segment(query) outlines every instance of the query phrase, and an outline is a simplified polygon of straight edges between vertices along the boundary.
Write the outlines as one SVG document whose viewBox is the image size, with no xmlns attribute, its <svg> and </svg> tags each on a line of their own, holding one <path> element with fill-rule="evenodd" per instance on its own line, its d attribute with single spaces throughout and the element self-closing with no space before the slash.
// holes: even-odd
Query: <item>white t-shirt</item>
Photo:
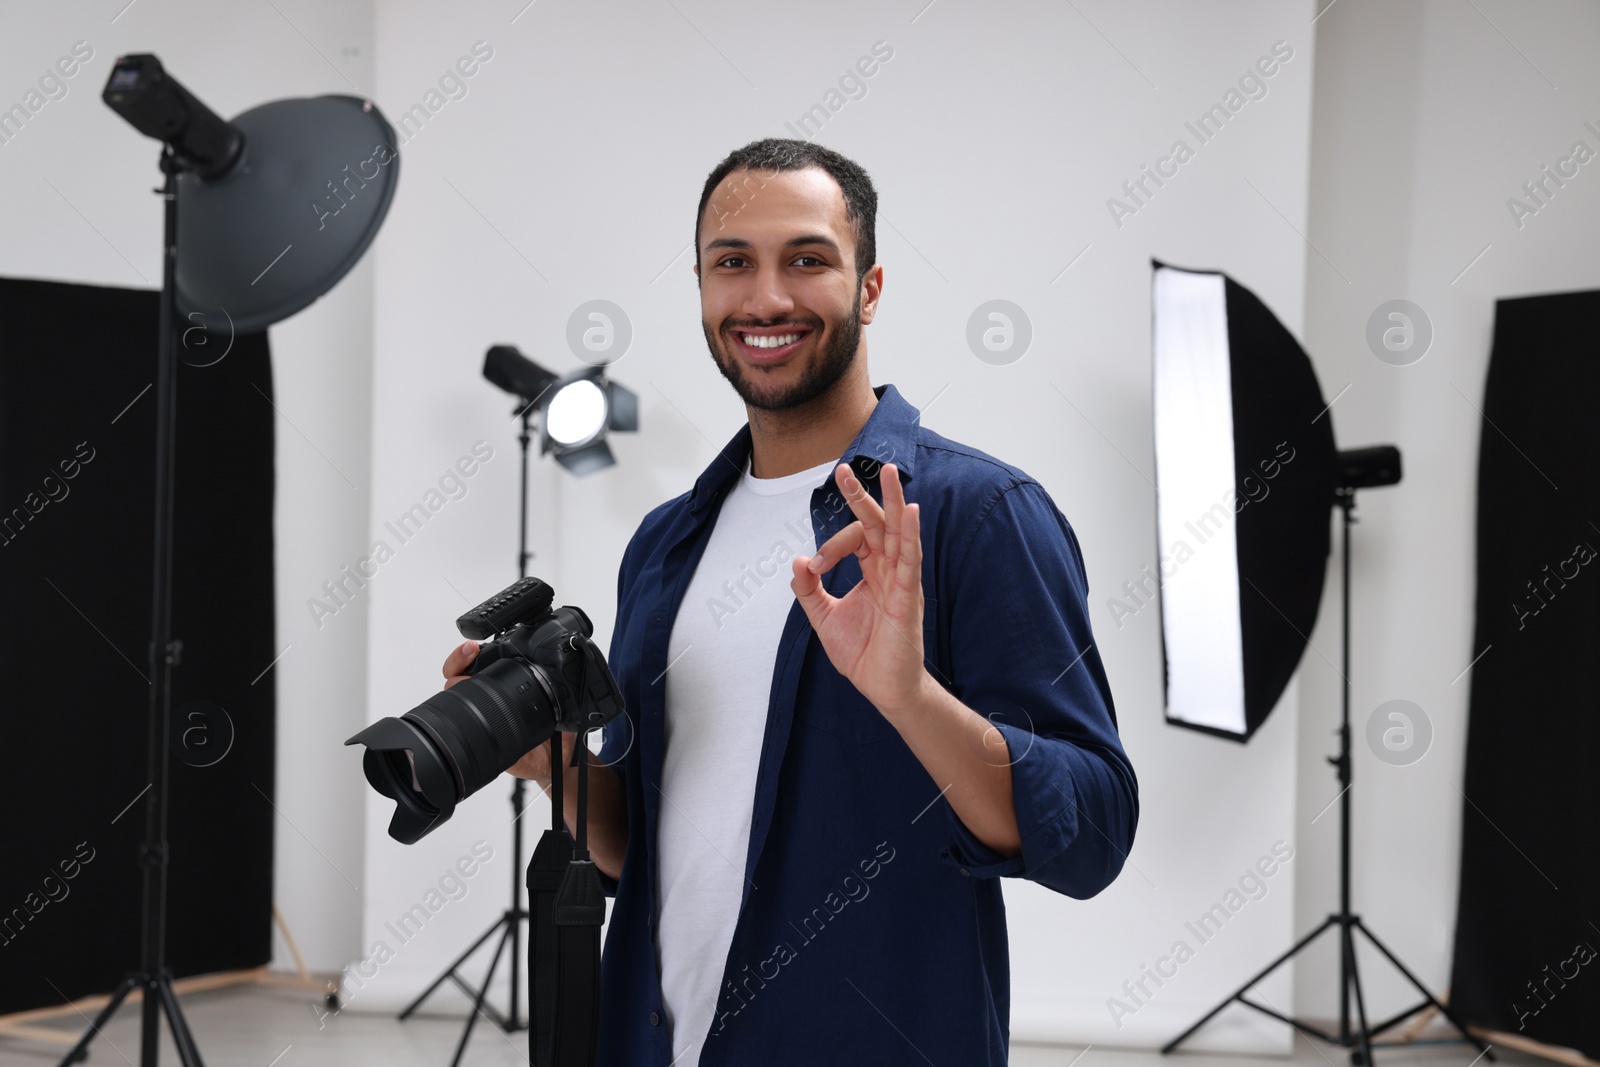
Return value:
<svg viewBox="0 0 1600 1067">
<path fill-rule="evenodd" d="M 795 600 L 790 584 L 794 556 L 814 554 L 816 545 L 809 512 L 812 492 L 830 478 L 835 461 L 777 479 L 754 479 L 747 461 L 742 479 L 726 494 L 704 553 L 689 584 L 671 631 L 666 679 L 665 749 L 658 826 L 659 899 L 658 950 L 675 1067 L 693 1067 L 709 1032 L 742 898 L 756 776 L 765 730 L 773 670 L 782 630 Z"/>
</svg>

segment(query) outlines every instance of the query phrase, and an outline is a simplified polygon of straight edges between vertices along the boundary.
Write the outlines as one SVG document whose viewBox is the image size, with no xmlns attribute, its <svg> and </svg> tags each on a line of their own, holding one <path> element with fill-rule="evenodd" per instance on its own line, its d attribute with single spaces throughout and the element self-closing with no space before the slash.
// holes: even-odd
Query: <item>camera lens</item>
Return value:
<svg viewBox="0 0 1600 1067">
<path fill-rule="evenodd" d="M 492 661 L 478 673 L 433 696 L 400 717 L 384 718 L 348 740 L 368 746 L 362 763 L 369 782 L 378 792 L 397 801 L 389 829 L 390 836 L 409 845 L 452 816 L 455 805 L 488 783 L 553 734 L 559 717 L 555 699 L 535 667 L 519 657 L 507 656 Z"/>
<path fill-rule="evenodd" d="M 548 738 L 556 726 L 556 709 L 544 683 L 530 664 L 518 658 L 502 657 L 478 673 L 429 698 L 406 715 L 439 740 L 458 790 L 457 801 L 470 795 L 511 766 L 521 756 Z"/>
</svg>

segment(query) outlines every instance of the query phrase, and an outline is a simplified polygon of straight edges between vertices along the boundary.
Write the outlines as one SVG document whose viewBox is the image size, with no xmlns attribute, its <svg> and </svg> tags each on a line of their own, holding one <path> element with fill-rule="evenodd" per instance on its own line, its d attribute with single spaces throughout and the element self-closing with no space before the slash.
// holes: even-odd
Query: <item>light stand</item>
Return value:
<svg viewBox="0 0 1600 1067">
<path fill-rule="evenodd" d="M 370 102 L 341 96 L 263 104 L 226 123 L 164 70 L 157 56 L 142 53 L 119 56 L 101 95 L 104 102 L 143 134 L 161 141 L 164 215 L 156 393 L 155 512 L 145 839 L 138 850 L 143 886 L 140 969 L 127 976 L 63 1061 L 63 1065 L 86 1059 L 88 1044 L 136 987 L 143 992 L 141 1067 L 158 1067 L 160 1018 L 164 1012 L 183 1065 L 201 1067 L 202 1061 L 175 994 L 165 956 L 170 758 L 171 671 L 180 663 L 182 643 L 172 637 L 175 446 L 179 304 L 207 313 L 213 300 L 241 333 L 260 331 L 306 307 L 344 276 L 369 246 L 391 202 L 398 171 L 398 157 L 388 155 L 361 188 L 374 185 L 345 219 L 349 223 L 317 242 L 305 207 L 321 190 L 305 187 L 306 175 L 336 175 L 354 148 L 393 141 L 393 130 Z M 270 278 L 258 265 L 282 259 L 298 243 L 303 249 Z M 249 145 L 250 163 L 240 166 Z M 179 200 L 185 205 L 180 229 Z"/>
<path fill-rule="evenodd" d="M 510 799 L 514 814 L 512 822 L 512 895 L 510 907 L 397 1017 L 404 1022 L 438 988 L 448 979 L 474 1001 L 474 1009 L 467 1019 L 451 1065 L 457 1067 L 463 1055 L 479 1013 L 483 1012 L 507 1034 L 526 1029 L 529 1024 L 520 1017 L 520 961 L 522 957 L 522 925 L 530 916 L 523 904 L 523 847 L 520 819 L 524 812 L 526 782 L 521 778 L 515 778 Z M 521 454 L 518 577 L 527 577 L 529 560 L 527 524 L 529 453 L 532 438 L 531 419 L 535 403 L 530 401 L 520 405 L 521 430 L 518 437 Z M 486 1003 L 487 992 L 509 939 L 510 943 L 510 996 L 507 1014 L 502 1015 Z M 480 986 L 475 991 L 458 974 L 459 968 L 498 931 L 500 935 L 490 966 Z"/>
<path fill-rule="evenodd" d="M 157 403 L 153 588 L 150 656 L 151 678 L 147 764 L 150 789 L 146 806 L 145 837 L 139 851 L 143 888 L 140 970 L 125 977 L 108 1002 L 62 1061 L 63 1066 L 86 1059 L 88 1045 L 135 987 L 143 991 L 140 1067 L 155 1067 L 159 1060 L 160 1014 L 165 1013 L 182 1064 L 201 1067 L 202 1060 L 182 1012 L 165 961 L 167 866 L 166 816 L 168 799 L 171 669 L 179 660 L 182 644 L 171 636 L 172 588 L 173 492 L 177 353 L 173 325 L 176 320 L 177 178 L 181 166 L 169 146 L 160 157 L 165 181 L 160 193 L 164 202 L 163 284 L 161 296 L 156 394 Z"/>
<path fill-rule="evenodd" d="M 513 783 L 513 890 L 511 906 L 398 1016 L 405 1021 L 447 979 L 474 1001 L 450 1067 L 458 1067 L 480 1012 L 507 1033 L 530 1029 L 530 1061 L 539 1067 L 591 1064 L 598 1025 L 599 928 L 604 918 L 604 896 L 586 845 L 587 759 L 580 759 L 581 743 L 574 746 L 573 765 L 578 769 L 578 830 L 571 848 L 564 827 L 562 744 L 559 730 L 550 737 L 552 829 L 541 837 L 523 881 L 523 856 L 520 819 L 525 809 L 525 781 L 518 777 Z M 518 578 L 527 578 L 529 467 L 533 412 L 539 410 L 541 453 L 551 452 L 573 474 L 583 477 L 615 462 L 603 438 L 608 430 L 637 431 L 637 397 L 593 368 L 560 377 L 523 356 L 513 345 L 494 345 L 487 351 L 482 374 L 493 384 L 519 398 L 521 466 Z M 509 1011 L 505 1015 L 485 1006 L 487 992 L 509 940 L 511 979 Z M 460 977 L 459 968 L 498 931 L 500 936 L 484 980 L 475 990 Z M 601 399 L 598 421 L 585 426 L 562 407 L 563 389 L 570 398 L 586 389 Z M 519 1010 L 522 922 L 531 920 L 528 943 L 531 1021 L 522 1021 Z M 569 440 L 551 432 L 552 407 L 565 431 L 577 431 Z M 525 885 L 534 911 L 522 906 Z"/>
<path fill-rule="evenodd" d="M 1495 1058 L 1484 1043 L 1468 1031 L 1463 1021 L 1447 1006 L 1438 1000 L 1351 910 L 1351 808 L 1352 774 L 1350 712 L 1350 538 L 1357 485 L 1348 480 L 1335 491 L 1335 503 L 1342 511 L 1342 658 L 1344 681 L 1339 754 L 1327 759 L 1336 769 L 1340 792 L 1340 911 L 1329 915 L 1320 925 L 1160 1050 L 1168 1055 L 1199 1028 L 1235 1001 L 1331 1044 L 1351 1050 L 1351 1062 L 1361 1067 L 1372 1064 L 1372 1038 L 1430 1006 L 1443 1014 L 1457 1030 L 1492 1062 Z M 1337 1036 L 1248 999 L 1244 994 L 1329 929 L 1339 929 L 1341 1006 Z M 1425 1000 L 1373 1027 L 1368 1024 L 1355 953 L 1355 932 L 1359 931 L 1420 992 Z M 1340 460 L 1375 452 L 1379 449 L 1341 453 Z M 1394 479 L 1398 480 L 1398 453 L 1393 453 Z M 1354 1028 L 1350 1012 L 1352 995 L 1357 1009 Z M 1392 484 L 1379 481 L 1364 484 Z"/>
</svg>

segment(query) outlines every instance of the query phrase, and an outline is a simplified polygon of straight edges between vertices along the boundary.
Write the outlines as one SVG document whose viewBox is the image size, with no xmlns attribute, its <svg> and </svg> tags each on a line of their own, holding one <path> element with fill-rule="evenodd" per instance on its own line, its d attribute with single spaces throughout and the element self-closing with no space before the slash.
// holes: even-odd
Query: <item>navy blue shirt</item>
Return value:
<svg viewBox="0 0 1600 1067">
<path fill-rule="evenodd" d="M 1043 488 L 1022 470 L 923 428 L 918 410 L 885 384 L 868 421 L 843 456 L 881 504 L 880 465 L 896 464 L 909 502 L 921 503 L 925 666 L 963 704 L 994 722 L 1009 747 L 1021 855 L 1003 858 L 970 834 L 894 727 L 833 666 L 797 601 L 790 609 L 776 655 L 754 796 L 744 895 L 725 966 L 722 993 L 698 1062 L 706 1066 L 931 1063 L 968 1066 L 1005 1064 L 1009 1045 L 1009 954 L 1000 876 L 1028 878 L 1073 898 L 1091 898 L 1115 878 L 1133 841 L 1138 812 L 1136 776 L 1119 740 L 1112 697 L 1089 623 L 1086 574 L 1075 534 Z M 695 713 L 665 706 L 668 638 L 725 496 L 741 475 L 752 444 L 746 424 L 686 492 L 649 512 L 624 552 L 609 660 L 628 710 L 605 728 L 602 755 L 624 784 L 629 834 L 620 880 L 601 879 L 614 900 L 603 955 L 599 1063 L 604 1067 L 667 1067 L 672 1055 L 655 944 L 657 847 L 666 715 Z M 812 494 L 812 526 L 818 546 L 856 519 L 832 477 Z M 857 558 L 850 555 L 822 578 L 830 594 L 841 597 L 862 577 Z M 728 663 L 729 672 L 769 665 Z"/>
</svg>

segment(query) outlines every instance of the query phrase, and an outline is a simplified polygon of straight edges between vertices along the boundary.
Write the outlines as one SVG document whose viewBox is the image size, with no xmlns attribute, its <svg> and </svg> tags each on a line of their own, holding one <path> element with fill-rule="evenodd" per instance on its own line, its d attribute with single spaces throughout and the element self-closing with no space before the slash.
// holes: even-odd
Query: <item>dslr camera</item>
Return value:
<svg viewBox="0 0 1600 1067">
<path fill-rule="evenodd" d="M 519 758 L 561 731 L 581 734 L 604 725 L 625 710 L 620 690 L 598 647 L 590 639 L 594 627 L 581 608 L 565 606 L 552 610 L 554 590 L 538 577 L 525 577 L 457 619 L 457 626 L 463 637 L 484 642 L 466 678 L 398 717 L 387 717 L 369 726 L 345 742 L 364 745 L 363 768 L 371 787 L 397 803 L 388 833 L 401 843 L 412 844 L 450 818 L 457 804 L 512 766 Z"/>
</svg>

